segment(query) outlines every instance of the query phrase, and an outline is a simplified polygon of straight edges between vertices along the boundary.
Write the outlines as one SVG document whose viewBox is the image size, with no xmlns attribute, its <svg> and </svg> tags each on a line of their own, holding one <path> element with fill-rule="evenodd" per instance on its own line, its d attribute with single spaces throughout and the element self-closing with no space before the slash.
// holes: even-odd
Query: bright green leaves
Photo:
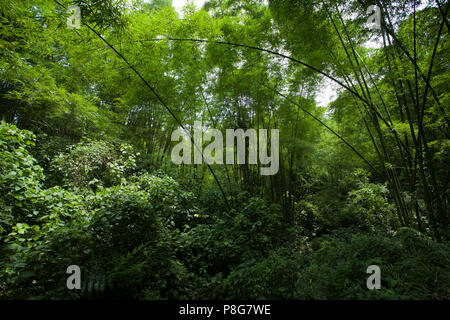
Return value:
<svg viewBox="0 0 450 320">
<path fill-rule="evenodd" d="M 79 6 L 80 10 L 81 10 L 82 22 L 96 28 L 98 31 L 103 32 L 108 29 L 112 29 L 116 32 L 120 31 L 126 26 L 126 16 L 125 14 L 128 9 L 128 5 L 127 1 L 123 0 L 72 0 L 69 4 Z"/>
<path fill-rule="evenodd" d="M 106 186 L 120 184 L 123 179 L 133 171 L 136 161 L 133 149 L 130 145 L 123 145 L 111 143 L 104 141 L 85 141 L 69 148 L 66 153 L 60 153 L 52 162 L 52 171 L 57 175 L 62 177 L 62 181 L 65 185 L 73 187 L 82 187 L 97 185 L 98 187 L 98 182 Z"/>
<path fill-rule="evenodd" d="M 0 126 L 0 192 L 1 196 L 0 203 L 2 224 L 1 229 L 5 232 L 14 221 L 24 219 L 26 215 L 30 213 L 30 209 L 27 206 L 32 204 L 39 195 L 41 183 L 44 177 L 42 168 L 37 165 L 35 159 L 29 154 L 29 147 L 34 145 L 34 136 L 31 132 L 17 129 L 19 128 L 1 121 Z"/>
</svg>

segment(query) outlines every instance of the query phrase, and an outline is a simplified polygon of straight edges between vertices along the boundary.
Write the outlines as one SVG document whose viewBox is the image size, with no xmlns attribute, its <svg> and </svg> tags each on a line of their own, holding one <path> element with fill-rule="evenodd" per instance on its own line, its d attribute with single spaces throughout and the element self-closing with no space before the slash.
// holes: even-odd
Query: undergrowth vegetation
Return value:
<svg viewBox="0 0 450 320">
<path fill-rule="evenodd" d="M 0 293 L 3 298 L 112 298 L 127 297 L 139 299 L 421 299 L 442 299 L 448 296 L 450 252 L 448 245 L 436 243 L 426 236 L 408 228 L 394 229 L 389 220 L 391 208 L 383 185 L 368 183 L 363 171 L 355 172 L 354 187 L 342 202 L 342 209 L 329 217 L 326 210 L 304 199 L 296 207 L 295 225 L 288 227 L 283 222 L 280 206 L 242 191 L 231 211 L 227 211 L 222 200 L 214 193 L 206 200 L 185 190 L 172 178 L 159 172 L 153 174 L 133 171 L 138 156 L 127 144 L 110 144 L 104 141 L 86 141 L 69 147 L 53 159 L 48 172 L 44 172 L 30 152 L 36 149 L 34 134 L 3 122 L 0 126 L 1 234 Z M 76 263 L 82 270 L 83 288 L 79 292 L 66 289 L 66 266 Z M 382 290 L 366 290 L 367 265 L 377 264 L 382 270 Z M 65 186 L 45 186 L 45 180 L 63 182 Z M 201 210 L 206 201 L 214 211 Z M 63 165 L 65 176 L 58 173 Z"/>
</svg>

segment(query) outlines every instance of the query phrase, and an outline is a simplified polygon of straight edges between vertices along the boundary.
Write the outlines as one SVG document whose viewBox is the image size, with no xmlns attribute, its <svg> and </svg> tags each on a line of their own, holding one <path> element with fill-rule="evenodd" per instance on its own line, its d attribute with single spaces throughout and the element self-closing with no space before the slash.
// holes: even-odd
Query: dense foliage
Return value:
<svg viewBox="0 0 450 320">
<path fill-rule="evenodd" d="M 253 0 L 207 1 L 201 10 L 189 4 L 180 16 L 168 1 L 97 1 L 7 0 L 0 3 L 0 266 L 0 299 L 68 299 L 91 298 L 176 299 L 447 299 L 450 295 L 449 155 L 450 50 L 447 1 L 376 1 L 382 12 L 382 27 L 374 30 L 366 25 L 368 1 L 312 0 L 265 1 Z M 196 120 L 213 129 L 280 129 L 280 169 L 274 176 L 259 175 L 260 164 L 175 165 L 171 160 L 171 134 L 182 123 L 190 130 Z M 80 5 L 84 25 L 79 30 L 66 28 L 67 6 Z M 68 290 L 66 267 L 77 264 L 81 270 L 82 290 Z M 381 290 L 369 290 L 366 284 L 370 264 L 381 268 Z M 326 106 L 319 106 L 316 99 L 327 87 L 336 90 L 336 99 Z"/>
</svg>

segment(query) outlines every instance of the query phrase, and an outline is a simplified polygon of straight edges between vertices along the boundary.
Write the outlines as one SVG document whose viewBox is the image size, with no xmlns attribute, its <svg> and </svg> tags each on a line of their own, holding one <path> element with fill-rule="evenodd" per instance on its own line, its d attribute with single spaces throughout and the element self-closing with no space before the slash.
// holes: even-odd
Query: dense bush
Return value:
<svg viewBox="0 0 450 320">
<path fill-rule="evenodd" d="M 60 170 L 65 187 L 57 186 L 45 188 L 43 171 L 31 153 L 35 138 L 32 133 L 2 122 L 0 128 L 0 211 L 0 298 L 64 298 L 212 299 L 444 299 L 449 297 L 450 271 L 450 252 L 448 244 L 435 242 L 411 229 L 399 229 L 393 219 L 393 209 L 383 185 L 369 182 L 364 172 L 356 172 L 340 198 L 341 207 L 332 215 L 327 207 L 315 202 L 316 197 L 312 195 L 294 205 L 294 222 L 292 226 L 285 225 L 281 207 L 241 190 L 235 189 L 232 210 L 224 210 L 215 190 L 208 189 L 200 195 L 186 190 L 179 182 L 159 171 L 150 174 L 143 169 L 133 173 L 137 156 L 129 146 L 100 141 L 79 143 L 69 148 L 69 152 L 56 154 L 48 170 Z M 78 264 L 82 271 L 82 290 L 66 290 L 66 267 Z M 382 290 L 367 290 L 367 267 L 373 263 L 381 268 Z"/>
<path fill-rule="evenodd" d="M 302 267 L 300 259 L 300 252 L 287 248 L 281 248 L 271 252 L 266 256 L 258 260 L 250 259 L 235 267 L 219 288 L 220 298 L 237 299 L 294 299 L 295 287 L 299 271 Z"/>
<path fill-rule="evenodd" d="M 70 146 L 66 153 L 61 153 L 53 159 L 51 166 L 51 171 L 56 175 L 61 177 L 61 183 L 67 186 L 84 187 L 91 186 L 96 187 L 99 185 L 109 186 L 118 184 L 128 175 L 134 170 L 136 161 L 133 149 L 130 145 L 114 143 L 103 141 L 84 141 L 74 145 Z"/>
<path fill-rule="evenodd" d="M 296 287 L 295 298 L 302 299 L 443 299 L 449 296 L 450 271 L 449 267 L 450 251 L 447 245 L 436 243 L 412 230 L 404 228 L 393 235 L 388 235 L 384 232 L 360 233 L 350 229 L 343 229 L 336 233 L 315 239 L 311 245 L 308 254 L 303 254 L 301 262 L 304 266 L 299 270 Z M 369 265 L 378 265 L 381 270 L 381 290 L 368 290 L 366 286 L 367 277 L 366 270 Z"/>
<path fill-rule="evenodd" d="M 34 219 L 36 212 L 33 208 L 33 204 L 36 200 L 41 190 L 41 183 L 44 177 L 42 169 L 31 155 L 29 151 L 30 147 L 34 145 L 35 135 L 28 131 L 20 130 L 14 126 L 1 121 L 0 126 L 0 212 L 1 216 L 0 221 L 0 238 L 8 233 L 17 222 L 26 222 Z"/>
<path fill-rule="evenodd" d="M 2 185 L 1 212 L 2 258 L 0 262 L 1 273 L 0 291 L 4 296 L 27 298 L 65 298 L 75 296 L 106 294 L 117 296 L 128 295 L 143 298 L 147 296 L 154 298 L 177 296 L 168 278 L 173 277 L 175 282 L 187 276 L 182 265 L 168 254 L 174 247 L 168 227 L 172 227 L 181 214 L 190 214 L 176 201 L 186 201 L 189 193 L 175 193 L 177 186 L 175 181 L 167 177 L 162 178 L 149 175 L 133 178 L 134 182 L 128 182 L 121 176 L 121 185 L 104 188 L 100 183 L 93 193 L 87 184 L 77 186 L 86 188 L 81 196 L 56 186 L 45 190 L 42 185 L 43 172 L 29 152 L 29 146 L 33 145 L 34 136 L 29 132 L 20 130 L 13 126 L 2 123 L 0 130 L 1 137 Z M 74 184 L 98 177 L 106 180 L 111 166 L 99 167 L 102 162 L 86 160 L 96 158 L 96 154 L 85 155 L 83 146 L 77 145 L 74 153 L 67 155 L 66 163 L 61 162 L 64 156 L 58 157 L 55 162 L 65 166 L 65 170 L 80 176 Z M 85 279 L 82 293 L 68 291 L 65 286 L 66 267 L 75 263 L 82 268 Z M 134 157 L 127 146 L 118 146 L 125 156 L 125 165 L 118 168 L 121 175 Z M 138 287 L 132 282 L 140 279 Z M 144 274 L 148 282 L 141 279 Z M 124 277 L 129 277 L 128 281 L 123 282 Z M 107 145 L 100 141 L 99 146 Z M 83 171 L 78 169 L 82 163 Z"/>
</svg>

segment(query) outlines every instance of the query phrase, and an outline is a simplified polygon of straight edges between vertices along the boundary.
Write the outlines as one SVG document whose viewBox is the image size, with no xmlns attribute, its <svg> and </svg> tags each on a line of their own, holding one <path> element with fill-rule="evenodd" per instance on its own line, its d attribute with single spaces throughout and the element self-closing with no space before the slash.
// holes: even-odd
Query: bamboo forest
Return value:
<svg viewBox="0 0 450 320">
<path fill-rule="evenodd" d="M 178 300 L 448 300 L 450 296 L 450 218 L 449 214 L 450 146 L 450 49 L 449 2 L 445 0 L 206 0 L 194 1 L 162 0 L 0 0 L 0 300 L 70 300 L 89 299 Z"/>
</svg>

